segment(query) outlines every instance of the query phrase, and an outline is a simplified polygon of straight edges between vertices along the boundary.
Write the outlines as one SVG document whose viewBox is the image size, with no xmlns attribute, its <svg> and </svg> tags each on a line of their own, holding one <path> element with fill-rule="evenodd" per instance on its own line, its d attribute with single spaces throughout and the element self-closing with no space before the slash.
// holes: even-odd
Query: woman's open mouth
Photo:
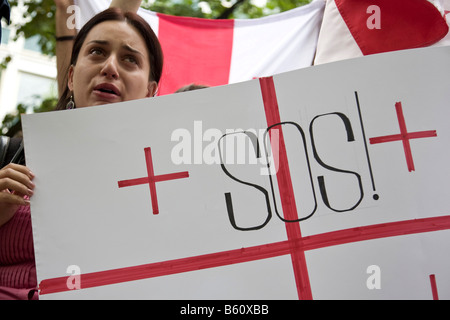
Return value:
<svg viewBox="0 0 450 320">
<path fill-rule="evenodd" d="M 97 85 L 94 89 L 94 91 L 97 95 L 98 96 L 107 100 L 115 100 L 119 97 L 121 96 L 120 92 L 118 88 L 112 84 L 106 83 L 105 83 Z"/>
</svg>

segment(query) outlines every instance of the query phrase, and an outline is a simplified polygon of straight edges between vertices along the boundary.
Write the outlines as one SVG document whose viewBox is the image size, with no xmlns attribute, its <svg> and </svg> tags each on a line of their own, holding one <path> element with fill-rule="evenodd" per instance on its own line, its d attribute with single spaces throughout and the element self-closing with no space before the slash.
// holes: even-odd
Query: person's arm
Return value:
<svg viewBox="0 0 450 320">
<path fill-rule="evenodd" d="M 57 70 L 57 79 L 59 96 L 62 94 L 67 84 L 66 81 L 66 76 L 70 63 L 70 55 L 73 45 L 73 38 L 76 36 L 77 32 L 76 28 L 70 29 L 67 24 L 68 18 L 69 20 L 74 13 L 67 13 L 67 8 L 75 3 L 73 0 L 54 0 L 56 7 L 55 24 L 56 22 L 56 48 Z"/>
<path fill-rule="evenodd" d="M 142 0 L 112 0 L 110 7 L 116 7 L 120 8 L 124 11 L 126 11 L 137 12 L 142 2 Z"/>
</svg>

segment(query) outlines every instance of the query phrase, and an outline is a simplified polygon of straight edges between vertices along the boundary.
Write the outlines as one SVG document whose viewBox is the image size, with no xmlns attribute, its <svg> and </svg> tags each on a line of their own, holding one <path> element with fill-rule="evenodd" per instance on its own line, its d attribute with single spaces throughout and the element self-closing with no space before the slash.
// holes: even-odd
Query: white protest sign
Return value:
<svg viewBox="0 0 450 320">
<path fill-rule="evenodd" d="M 111 105 L 23 116 L 27 164 L 35 174 L 36 189 L 31 205 L 40 299 L 113 298 L 162 299 L 415 299 L 450 298 L 450 200 L 447 182 L 450 178 L 450 129 L 448 125 L 450 93 L 450 48 L 430 48 L 383 54 L 309 68 L 242 83 Z"/>
</svg>

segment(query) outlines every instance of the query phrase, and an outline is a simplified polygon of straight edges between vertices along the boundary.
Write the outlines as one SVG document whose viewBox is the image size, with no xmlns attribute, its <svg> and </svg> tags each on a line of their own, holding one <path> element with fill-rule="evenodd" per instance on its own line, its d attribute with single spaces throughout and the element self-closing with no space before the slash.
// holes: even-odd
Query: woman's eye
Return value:
<svg viewBox="0 0 450 320">
<path fill-rule="evenodd" d="M 90 50 L 90 54 L 95 55 L 102 55 L 103 53 L 103 51 L 101 49 L 95 48 Z"/>
<path fill-rule="evenodd" d="M 136 58 L 132 56 L 127 56 L 123 59 L 126 61 L 130 63 L 137 64 L 138 62 Z"/>
</svg>

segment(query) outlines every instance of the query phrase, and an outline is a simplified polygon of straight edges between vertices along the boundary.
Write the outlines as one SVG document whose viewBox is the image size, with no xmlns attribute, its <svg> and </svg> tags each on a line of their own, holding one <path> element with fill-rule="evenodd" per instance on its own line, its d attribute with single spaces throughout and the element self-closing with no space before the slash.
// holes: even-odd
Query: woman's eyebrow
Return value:
<svg viewBox="0 0 450 320">
<path fill-rule="evenodd" d="M 135 49 L 128 45 L 125 44 L 121 47 L 128 51 L 133 53 L 138 54 L 142 56 L 144 56 L 144 54 L 139 51 L 140 50 Z M 103 40 L 91 40 L 93 41 L 89 41 L 88 44 L 94 44 L 105 45 L 109 45 L 109 41 Z"/>
<path fill-rule="evenodd" d="M 144 56 L 143 53 L 142 54 L 139 50 L 135 49 L 128 45 L 123 45 L 122 47 L 126 50 L 133 53 L 143 56 Z"/>
<path fill-rule="evenodd" d="M 93 43 L 95 44 L 106 45 L 110 43 L 108 41 L 100 40 L 91 40 L 93 41 L 89 41 L 88 44 L 92 44 Z"/>
</svg>

